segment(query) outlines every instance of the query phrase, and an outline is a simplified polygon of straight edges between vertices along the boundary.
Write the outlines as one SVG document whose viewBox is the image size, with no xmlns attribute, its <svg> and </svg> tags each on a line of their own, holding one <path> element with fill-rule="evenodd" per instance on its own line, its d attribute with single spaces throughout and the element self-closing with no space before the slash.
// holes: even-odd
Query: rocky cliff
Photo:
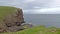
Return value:
<svg viewBox="0 0 60 34">
<path fill-rule="evenodd" d="M 4 18 L 2 20 L 0 20 L 0 24 L 2 24 L 2 25 L 0 25 L 0 32 L 12 32 L 13 31 L 14 32 L 14 31 L 18 31 L 23 29 L 23 27 L 21 27 L 21 24 L 26 22 L 24 22 L 23 13 L 22 9 L 19 8 L 16 8 L 15 12 L 10 12 L 8 13 L 8 11 L 10 10 L 10 8 L 4 7 L 3 8 L 1 7 L 2 9 L 7 11 L 7 15 L 5 15 L 3 14 Z M 5 11 L 2 12 L 2 13 L 5 13 Z M 4 9 L 4 8 L 7 8 L 7 9 Z M 1 10 L 1 9 L 0 9 Z M 12 10 L 12 9 L 11 9 Z M 1 12 L 1 11 L 0 11 Z M 0 19 L 1 19 L 1 18 Z"/>
</svg>

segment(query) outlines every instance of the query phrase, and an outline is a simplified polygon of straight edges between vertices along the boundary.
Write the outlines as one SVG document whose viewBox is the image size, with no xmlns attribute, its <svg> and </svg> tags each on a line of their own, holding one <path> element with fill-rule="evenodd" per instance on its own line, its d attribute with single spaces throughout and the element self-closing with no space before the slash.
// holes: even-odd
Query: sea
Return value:
<svg viewBox="0 0 60 34">
<path fill-rule="evenodd" d="M 56 27 L 60 28 L 60 14 L 24 14 L 23 17 L 24 15 L 24 19 L 26 23 L 31 23 L 36 26 L 43 25 L 47 27 Z"/>
</svg>

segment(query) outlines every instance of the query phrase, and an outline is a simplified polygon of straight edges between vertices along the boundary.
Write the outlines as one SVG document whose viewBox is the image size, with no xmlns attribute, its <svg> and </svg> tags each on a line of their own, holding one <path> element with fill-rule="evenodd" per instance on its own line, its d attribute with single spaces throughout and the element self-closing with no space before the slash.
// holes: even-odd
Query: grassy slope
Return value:
<svg viewBox="0 0 60 34">
<path fill-rule="evenodd" d="M 0 20 L 2 20 L 5 16 L 10 14 L 16 11 L 16 8 L 7 6 L 0 6 Z"/>
<path fill-rule="evenodd" d="M 28 29 L 22 31 L 16 32 L 4 33 L 0 33 L 3 34 L 60 34 L 60 29 L 56 28 L 46 28 L 43 26 L 39 26 L 37 27 L 36 27 Z M 57 30 L 53 32 L 52 30 Z"/>
</svg>

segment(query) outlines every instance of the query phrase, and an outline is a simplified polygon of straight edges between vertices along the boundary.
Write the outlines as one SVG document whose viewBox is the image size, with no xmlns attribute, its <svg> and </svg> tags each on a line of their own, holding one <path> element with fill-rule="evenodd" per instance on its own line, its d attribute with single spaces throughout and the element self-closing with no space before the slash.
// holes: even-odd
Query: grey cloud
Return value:
<svg viewBox="0 0 60 34">
<path fill-rule="evenodd" d="M 38 0 L 28 3 L 23 2 L 26 0 L 0 0 L 0 5 L 7 5 L 12 6 L 21 7 L 26 10 L 35 9 L 32 7 L 36 6 L 40 6 L 38 7 L 44 8 L 45 6 L 45 8 L 49 6 L 49 2 L 50 4 L 52 0 Z"/>
<path fill-rule="evenodd" d="M 51 5 L 49 5 L 51 2 L 51 0 L 36 0 L 36 1 L 29 3 L 25 3 L 25 5 L 24 7 L 23 5 L 24 9 L 28 10 L 32 9 L 36 9 L 32 7 L 37 6 L 38 6 L 42 8 L 47 8 Z"/>
<path fill-rule="evenodd" d="M 33 8 L 36 6 L 41 8 L 39 8 L 37 9 L 45 8 L 50 8 L 55 6 L 56 7 L 55 3 L 54 5 L 54 0 L 36 0 L 32 2 L 25 2 L 25 0 L 0 0 L 0 6 L 4 5 L 2 6 L 6 5 L 4 6 L 8 5 L 6 6 L 12 6 L 19 7 L 20 9 L 20 7 L 24 9 L 22 10 L 36 10 L 37 8 Z M 31 12 L 31 13 L 33 12 L 29 11 L 27 12 Z"/>
</svg>

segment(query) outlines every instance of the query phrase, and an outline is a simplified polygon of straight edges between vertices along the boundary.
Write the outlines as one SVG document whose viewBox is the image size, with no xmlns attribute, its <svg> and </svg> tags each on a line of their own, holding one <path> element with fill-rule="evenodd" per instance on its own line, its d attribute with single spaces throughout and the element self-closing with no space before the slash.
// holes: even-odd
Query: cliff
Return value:
<svg viewBox="0 0 60 34">
<path fill-rule="evenodd" d="M 22 9 L 13 7 L 5 6 L 0 6 L 0 32 L 10 32 L 14 31 L 12 32 L 16 31 L 24 29 L 23 28 L 22 26 L 21 28 L 21 24 L 24 23 L 23 13 Z"/>
</svg>

